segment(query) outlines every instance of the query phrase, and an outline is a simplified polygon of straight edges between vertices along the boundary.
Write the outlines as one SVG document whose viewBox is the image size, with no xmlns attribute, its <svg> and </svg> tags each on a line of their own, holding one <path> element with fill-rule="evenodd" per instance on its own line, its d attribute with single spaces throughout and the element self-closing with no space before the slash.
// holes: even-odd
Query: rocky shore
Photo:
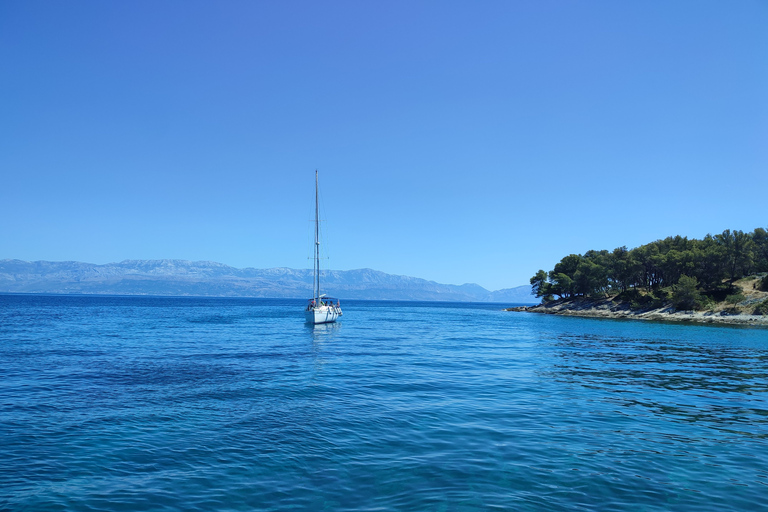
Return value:
<svg viewBox="0 0 768 512">
<path fill-rule="evenodd" d="M 667 306 L 658 309 L 632 310 L 628 304 L 606 299 L 595 300 L 579 298 L 547 304 L 509 308 L 505 311 L 529 312 L 593 318 L 624 319 L 632 319 L 654 321 L 665 321 L 710 324 L 744 325 L 768 327 L 768 316 L 739 313 L 730 313 L 726 311 L 675 311 L 673 307 Z"/>
</svg>

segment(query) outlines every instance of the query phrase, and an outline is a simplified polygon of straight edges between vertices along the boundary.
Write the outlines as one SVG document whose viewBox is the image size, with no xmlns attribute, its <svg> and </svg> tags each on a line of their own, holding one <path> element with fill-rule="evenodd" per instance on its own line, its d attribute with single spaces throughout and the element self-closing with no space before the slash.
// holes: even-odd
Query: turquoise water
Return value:
<svg viewBox="0 0 768 512">
<path fill-rule="evenodd" d="M 312 327 L 303 324 L 303 301 L 248 299 L 131 298 L 0 296 L 0 510 L 438 510 L 757 510 L 768 504 L 768 330 L 569 318 L 500 311 L 500 305 L 481 304 L 344 302 L 342 323 Z"/>
</svg>

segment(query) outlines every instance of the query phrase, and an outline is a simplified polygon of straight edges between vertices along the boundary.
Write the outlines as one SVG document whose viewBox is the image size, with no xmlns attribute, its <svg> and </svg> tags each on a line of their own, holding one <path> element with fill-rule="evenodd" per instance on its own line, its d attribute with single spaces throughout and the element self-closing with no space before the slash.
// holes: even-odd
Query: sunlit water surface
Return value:
<svg viewBox="0 0 768 512">
<path fill-rule="evenodd" d="M 768 330 L 568 318 L 501 311 L 501 305 L 477 304 L 344 302 L 341 324 L 312 327 L 303 324 L 303 302 L 286 300 L 159 298 L 0 296 L 0 510 L 438 510 L 756 510 L 768 504 Z"/>
</svg>

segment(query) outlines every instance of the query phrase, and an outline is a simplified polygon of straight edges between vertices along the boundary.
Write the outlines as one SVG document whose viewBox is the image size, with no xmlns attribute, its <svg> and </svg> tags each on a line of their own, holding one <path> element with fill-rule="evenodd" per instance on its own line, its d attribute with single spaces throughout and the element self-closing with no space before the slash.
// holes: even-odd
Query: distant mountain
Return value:
<svg viewBox="0 0 768 512">
<path fill-rule="evenodd" d="M 23 261 L 6 259 L 0 261 L 0 293 L 102 294 L 135 295 L 212 296 L 287 298 L 304 298 L 311 294 L 312 271 L 285 268 L 255 269 L 251 268 L 239 269 L 215 262 L 176 260 L 129 260 L 101 265 L 78 262 Z M 393 275 L 369 269 L 344 271 L 325 270 L 322 280 L 323 289 L 330 295 L 350 299 L 395 300 L 460 301 L 518 303 L 536 304 L 529 285 L 491 292 L 476 284 L 449 285 L 412 277 Z"/>
</svg>

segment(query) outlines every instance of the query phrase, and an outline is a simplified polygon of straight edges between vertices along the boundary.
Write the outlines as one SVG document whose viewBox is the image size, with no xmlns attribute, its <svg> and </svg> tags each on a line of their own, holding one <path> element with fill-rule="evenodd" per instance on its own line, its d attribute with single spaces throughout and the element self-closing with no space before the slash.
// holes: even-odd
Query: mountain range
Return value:
<svg viewBox="0 0 768 512">
<path fill-rule="evenodd" d="M 97 294 L 124 295 L 197 296 L 287 298 L 308 298 L 312 293 L 312 270 L 281 268 L 260 269 L 248 268 L 240 269 L 210 261 L 162 260 L 127 260 L 103 265 L 79 262 L 26 261 L 6 259 L 0 261 L 0 293 Z M 494 302 L 532 304 L 537 302 L 531 294 L 530 284 L 491 292 L 476 284 L 450 285 L 407 276 L 394 275 L 370 269 L 324 271 L 321 279 L 323 291 L 329 295 L 346 299 L 387 300 Z"/>
</svg>

